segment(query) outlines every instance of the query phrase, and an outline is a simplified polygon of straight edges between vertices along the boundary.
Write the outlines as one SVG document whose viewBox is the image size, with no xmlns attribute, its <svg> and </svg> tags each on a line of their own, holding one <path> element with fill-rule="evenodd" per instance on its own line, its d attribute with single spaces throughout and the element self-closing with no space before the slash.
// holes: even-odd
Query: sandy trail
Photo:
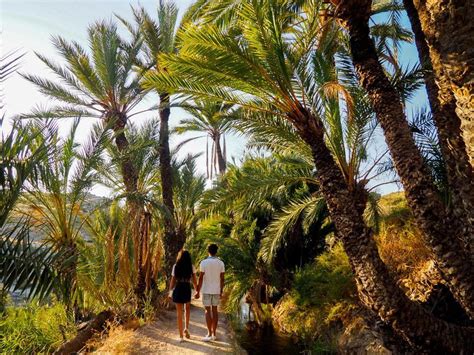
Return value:
<svg viewBox="0 0 474 355">
<path fill-rule="evenodd" d="M 95 352 L 99 354 L 177 354 L 181 355 L 212 354 L 243 354 L 244 352 L 236 347 L 235 341 L 231 335 L 224 315 L 220 314 L 216 341 L 205 343 L 201 339 L 207 332 L 204 317 L 204 311 L 201 301 L 197 301 L 193 300 L 191 307 L 190 326 L 191 339 L 186 339 L 186 342 L 178 343 L 178 334 L 176 322 L 176 312 L 171 310 L 165 312 L 155 321 L 140 328 L 135 331 L 129 330 L 121 330 L 112 332 L 103 345 Z"/>
</svg>

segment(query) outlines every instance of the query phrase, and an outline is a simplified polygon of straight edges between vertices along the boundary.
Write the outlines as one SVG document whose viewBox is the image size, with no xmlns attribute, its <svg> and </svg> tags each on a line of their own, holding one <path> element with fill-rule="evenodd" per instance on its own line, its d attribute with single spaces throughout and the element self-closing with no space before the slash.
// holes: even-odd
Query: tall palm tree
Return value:
<svg viewBox="0 0 474 355">
<path fill-rule="evenodd" d="M 419 15 L 412 0 L 404 0 L 403 4 L 409 18 L 414 36 L 420 62 L 424 68 L 424 80 L 431 111 L 436 124 L 442 153 L 447 169 L 448 188 L 452 198 L 451 209 L 454 216 L 458 218 L 467 213 L 470 226 L 466 224 L 466 228 L 474 229 L 474 172 L 473 167 L 469 162 L 469 157 L 466 150 L 466 145 L 461 130 L 461 121 L 456 112 L 456 101 L 450 86 L 445 84 L 446 80 L 440 79 L 444 83 L 438 87 L 430 55 L 430 51 L 425 34 L 422 29 Z M 471 251 L 471 259 L 474 255 L 472 246 L 465 248 Z M 438 65 L 438 72 L 443 69 Z M 468 129 L 463 132 L 468 135 Z"/>
<path fill-rule="evenodd" d="M 117 267 L 117 277 L 125 281 L 128 276 L 132 278 L 143 277 L 138 283 L 144 283 L 146 292 L 156 287 L 156 279 L 159 273 L 163 272 L 161 262 L 163 251 L 164 221 L 168 218 L 169 211 L 162 201 L 162 187 L 160 170 L 159 148 L 155 145 L 159 132 L 156 120 L 150 120 L 140 126 L 131 124 L 127 129 L 131 152 L 138 167 L 138 187 L 135 198 L 141 201 L 145 207 L 148 220 L 147 226 L 149 237 L 140 244 L 143 251 L 140 253 L 135 246 L 129 254 L 127 247 L 131 244 L 127 236 L 127 229 L 125 224 L 125 231 L 114 233 L 116 237 L 120 239 L 118 248 L 120 257 Z M 173 218 L 176 229 L 183 235 L 192 235 L 197 222 L 196 208 L 205 187 L 204 177 L 196 174 L 195 157 L 190 156 L 181 161 L 173 157 L 172 161 L 174 188 L 173 195 L 175 208 Z M 113 191 L 112 199 L 117 200 L 126 194 L 120 171 L 120 151 L 110 142 L 105 143 L 107 155 L 101 162 L 97 168 L 100 178 L 99 182 Z M 111 238 L 111 235 L 105 235 L 103 228 L 99 228 L 100 233 L 96 233 L 98 238 Z M 141 269 L 145 270 L 142 276 L 136 271 Z M 124 256 L 130 254 L 129 258 Z M 129 262 L 133 260 L 133 265 Z"/>
<path fill-rule="evenodd" d="M 60 36 L 53 37 L 52 42 L 65 62 L 63 66 L 57 64 L 38 53 L 38 58 L 51 69 L 58 78 L 60 83 L 31 74 L 23 74 L 25 78 L 37 86 L 43 94 L 60 102 L 60 104 L 46 109 L 39 108 L 21 116 L 26 118 L 37 117 L 43 117 L 64 118 L 69 117 L 96 118 L 100 119 L 114 131 L 114 141 L 121 154 L 121 173 L 126 190 L 130 221 L 134 229 L 132 233 L 137 243 L 139 239 L 140 221 L 143 210 L 143 206 L 133 197 L 137 190 L 138 177 L 137 168 L 133 158 L 130 154 L 128 140 L 125 129 L 131 118 L 139 113 L 136 108 L 147 93 L 139 84 L 141 77 L 133 72 L 133 67 L 141 47 L 141 41 L 137 38 L 133 38 L 129 43 L 120 38 L 115 24 L 104 22 L 96 22 L 88 28 L 89 46 L 89 52 L 76 42 L 69 42 Z M 144 290 L 139 288 L 137 294 L 142 295 Z"/>
<path fill-rule="evenodd" d="M 428 348 L 437 347 L 449 350 L 467 348 L 470 344 L 464 337 L 452 338 L 454 326 L 437 320 L 417 305 L 411 302 L 389 274 L 378 253 L 372 233 L 363 220 L 363 205 L 365 208 L 366 194 L 363 184 L 349 185 L 325 141 L 326 128 L 322 117 L 321 98 L 337 93 L 343 95 L 345 90 L 332 83 L 322 87 L 314 77 L 318 72 L 314 59 L 320 44 L 317 37 L 308 34 L 320 31 L 318 17 L 310 17 L 315 12 L 305 12 L 301 18 L 294 12 L 292 4 L 286 2 L 242 0 L 233 28 L 220 28 L 211 24 L 188 24 L 179 34 L 181 46 L 179 55 L 163 55 L 160 59 L 167 69 L 167 73 L 153 72 L 147 75 L 147 86 L 176 91 L 196 97 L 223 101 L 241 106 L 244 111 L 259 112 L 279 117 L 292 124 L 298 134 L 310 148 L 321 192 L 327 203 L 331 218 L 342 241 L 356 276 L 360 299 L 410 342 Z M 459 328 L 459 334 L 470 331 Z"/>
<path fill-rule="evenodd" d="M 178 9 L 174 2 L 160 0 L 157 9 L 157 20 L 152 18 L 143 7 L 132 8 L 135 20 L 135 26 L 124 19 L 119 17 L 122 22 L 134 36 L 140 37 L 143 41 L 143 58 L 138 62 L 143 74 L 151 69 L 158 71 L 166 70 L 158 60 L 159 55 L 163 53 L 174 53 L 176 49 L 175 39 Z M 172 217 L 174 213 L 173 190 L 173 177 L 169 139 L 170 95 L 167 91 L 155 90 L 159 97 L 160 132 L 159 137 L 160 168 L 163 203 L 168 210 L 168 216 L 165 220 L 164 240 L 165 248 L 165 271 L 167 276 L 171 273 L 171 269 L 177 254 L 184 244 L 186 236 L 178 234 Z"/>
<path fill-rule="evenodd" d="M 231 131 L 232 127 L 231 123 L 232 119 L 236 117 L 235 107 L 231 104 L 219 103 L 208 101 L 196 100 L 190 105 L 183 106 L 185 110 L 193 116 L 189 119 L 182 119 L 174 129 L 179 135 L 187 132 L 202 133 L 206 133 L 206 138 L 210 138 L 212 142 L 211 153 L 209 157 L 208 144 L 206 144 L 206 161 L 207 177 L 212 179 L 213 171 L 217 168 L 221 176 L 226 170 L 226 153 L 225 134 Z M 180 144 L 180 146 L 193 140 L 203 137 L 199 136 L 187 140 Z"/>
<path fill-rule="evenodd" d="M 369 19 L 372 13 L 370 1 L 333 1 L 335 15 L 341 22 L 348 32 L 352 59 L 362 87 L 367 91 L 372 105 L 383 130 L 395 167 L 404 187 L 408 203 L 414 214 L 416 222 L 423 233 L 425 241 L 436 257 L 437 264 L 449 285 L 452 293 L 470 316 L 474 316 L 474 277 L 470 255 L 463 247 L 462 241 L 472 241 L 472 229 L 463 227 L 470 223 L 466 213 L 454 218 L 438 196 L 433 180 L 413 139 L 400 96 L 388 79 L 386 72 L 380 62 L 373 41 L 370 36 Z M 454 231 L 455 238 L 445 238 Z"/>
<path fill-rule="evenodd" d="M 139 126 L 130 123 L 126 129 L 129 145 L 129 154 L 133 157 L 137 172 L 137 188 L 134 194 L 133 198 L 144 208 L 140 223 L 140 238 L 138 243 L 133 243 L 132 253 L 128 253 L 128 246 L 130 242 L 128 235 L 130 227 L 120 235 L 120 242 L 121 250 L 120 266 L 126 279 L 127 275 L 139 289 L 143 289 L 145 293 L 156 287 L 155 281 L 158 270 L 156 261 L 162 257 L 156 232 L 158 228 L 151 219 L 151 213 L 154 208 L 162 209 L 161 199 L 157 199 L 151 192 L 157 184 L 161 185 L 159 170 L 159 152 L 156 146 L 156 141 L 159 134 L 158 127 L 156 120 L 150 120 Z M 109 142 L 105 146 L 107 154 L 96 169 L 100 175 L 99 182 L 110 189 L 113 193 L 113 197 L 116 201 L 128 194 L 120 164 L 122 153 L 113 143 Z"/>
<path fill-rule="evenodd" d="M 440 89 L 438 97 L 442 104 L 454 103 L 456 107 L 456 112 L 461 122 L 461 129 L 471 166 L 474 166 L 474 125 L 473 120 L 474 104 L 472 98 L 474 94 L 473 82 L 473 59 L 471 39 L 474 25 L 468 19 L 474 15 L 472 3 L 468 2 L 453 3 L 428 0 L 414 0 L 413 4 L 416 9 L 424 37 L 428 44 L 429 55 L 434 71 L 436 81 Z"/>
</svg>

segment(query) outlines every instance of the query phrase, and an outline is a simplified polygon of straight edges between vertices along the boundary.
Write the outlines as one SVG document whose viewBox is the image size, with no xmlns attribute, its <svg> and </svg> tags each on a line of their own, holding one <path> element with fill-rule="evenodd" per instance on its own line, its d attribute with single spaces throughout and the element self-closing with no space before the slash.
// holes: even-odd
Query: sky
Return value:
<svg viewBox="0 0 474 355">
<path fill-rule="evenodd" d="M 87 47 L 87 26 L 96 20 L 107 19 L 114 19 L 114 13 L 131 20 L 130 5 L 142 4 L 152 15 L 156 10 L 157 0 L 143 0 L 139 1 L 115 0 L 0 0 L 1 41 L 0 48 L 2 55 L 14 50 L 19 50 L 26 53 L 21 62 L 20 72 L 35 74 L 46 77 L 54 78 L 40 60 L 36 58 L 34 52 L 38 52 L 60 63 L 60 59 L 50 41 L 52 35 L 60 35 L 69 40 L 74 40 Z M 43 107 L 51 104 L 48 99 L 38 92 L 32 84 L 16 74 L 8 79 L 2 88 L 4 102 L 7 112 L 7 117 L 30 111 L 34 107 L 38 105 Z M 227 141 L 228 147 L 228 159 L 238 161 L 243 156 L 245 149 L 245 141 L 240 137 L 229 137 Z M 405 65 L 416 63 L 417 58 L 415 45 L 404 45 L 402 61 Z M 204 152 L 206 143 L 204 138 L 190 143 L 182 149 L 181 154 Z M 95 121 L 91 119 L 82 119 L 80 126 L 78 140 L 83 141 L 89 136 L 90 128 Z M 420 91 L 415 97 L 413 101 L 407 108 L 408 113 L 424 104 L 426 99 L 424 92 Z M 170 121 L 173 126 L 180 120 L 189 116 L 182 110 L 174 108 L 171 113 Z M 176 0 L 181 15 L 194 0 Z M 398 189 L 397 185 L 385 185 L 377 190 L 382 193 L 387 193 Z M 205 173 L 205 160 L 204 155 L 198 159 L 198 168 L 201 173 Z M 66 134 L 71 121 L 63 120 L 60 124 L 60 130 Z M 139 123 L 154 116 L 149 113 L 135 117 L 135 121 Z M 156 101 L 156 97 L 151 96 L 141 107 L 151 107 Z M 108 191 L 101 187 L 95 187 L 93 193 L 100 195 L 107 195 Z M 175 145 L 180 141 L 191 136 L 180 136 L 172 138 L 171 145 Z M 2 130 L 9 128 L 7 123 Z M 123 30 L 124 36 L 127 31 Z"/>
<path fill-rule="evenodd" d="M 51 43 L 51 36 L 59 34 L 69 40 L 75 40 L 87 48 L 87 27 L 94 21 L 104 19 L 114 19 L 114 13 L 132 21 L 130 6 L 140 4 L 151 14 L 156 13 L 156 0 L 129 1 L 125 0 L 31 0 L 27 1 L 19 0 L 0 0 L 2 33 L 0 46 L 2 55 L 17 49 L 27 54 L 22 58 L 19 72 L 29 73 L 51 78 L 55 78 L 34 53 L 38 52 L 60 63 L 60 58 Z M 37 91 L 34 85 L 16 74 L 8 79 L 2 89 L 4 102 L 8 117 L 29 111 L 36 106 L 46 107 L 51 104 L 50 100 Z M 230 136 L 227 140 L 227 152 L 229 160 L 238 160 L 243 155 L 245 144 L 243 138 Z M 191 153 L 204 152 L 206 142 L 204 138 L 189 143 L 180 150 L 180 154 L 185 155 Z M 78 141 L 84 141 L 89 135 L 94 119 L 83 119 L 78 130 Z M 174 125 L 184 118 L 190 117 L 183 110 L 173 107 L 169 124 Z M 151 95 L 136 110 L 147 108 L 157 103 L 158 97 Z M 134 122 L 139 123 L 149 119 L 155 117 L 155 112 L 134 116 Z M 193 1 L 189 0 L 176 0 L 181 15 Z M 60 124 L 61 133 L 67 134 L 72 121 L 65 119 Z M 204 153 L 198 160 L 198 168 L 201 173 L 206 173 Z M 193 135 L 184 135 L 171 138 L 172 146 Z M 102 187 L 96 186 L 92 192 L 99 195 L 107 195 L 108 191 Z M 8 130 L 10 126 L 7 122 L 1 130 Z M 126 29 L 122 28 L 123 35 L 127 35 Z"/>
</svg>

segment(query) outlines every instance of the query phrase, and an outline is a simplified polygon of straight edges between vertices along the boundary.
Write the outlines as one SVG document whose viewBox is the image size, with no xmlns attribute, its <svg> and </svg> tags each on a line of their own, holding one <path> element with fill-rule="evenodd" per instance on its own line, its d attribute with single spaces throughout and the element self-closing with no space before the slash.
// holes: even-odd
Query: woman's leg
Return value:
<svg viewBox="0 0 474 355">
<path fill-rule="evenodd" d="M 190 312 L 190 302 L 187 302 L 185 306 L 185 329 L 188 329 L 189 331 Z"/>
<path fill-rule="evenodd" d="M 177 317 L 177 321 L 180 338 L 183 338 L 183 304 L 179 303 L 176 303 Z"/>
</svg>

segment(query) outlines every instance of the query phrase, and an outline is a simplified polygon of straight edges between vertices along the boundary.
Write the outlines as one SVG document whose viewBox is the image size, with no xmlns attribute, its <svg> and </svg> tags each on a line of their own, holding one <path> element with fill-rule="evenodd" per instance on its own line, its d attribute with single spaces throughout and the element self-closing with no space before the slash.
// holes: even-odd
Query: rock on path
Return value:
<svg viewBox="0 0 474 355">
<path fill-rule="evenodd" d="M 219 324 L 217 332 L 217 340 L 207 343 L 200 340 L 207 332 L 204 316 L 204 310 L 200 301 L 193 301 L 191 306 L 190 327 L 191 338 L 181 343 L 178 342 L 178 334 L 176 320 L 176 312 L 171 310 L 165 312 L 155 321 L 136 330 L 122 330 L 112 331 L 110 335 L 96 352 L 98 354 L 171 354 L 187 355 L 208 354 L 244 354 L 245 352 L 238 348 L 237 344 L 232 337 L 224 315 L 220 314 Z"/>
</svg>

